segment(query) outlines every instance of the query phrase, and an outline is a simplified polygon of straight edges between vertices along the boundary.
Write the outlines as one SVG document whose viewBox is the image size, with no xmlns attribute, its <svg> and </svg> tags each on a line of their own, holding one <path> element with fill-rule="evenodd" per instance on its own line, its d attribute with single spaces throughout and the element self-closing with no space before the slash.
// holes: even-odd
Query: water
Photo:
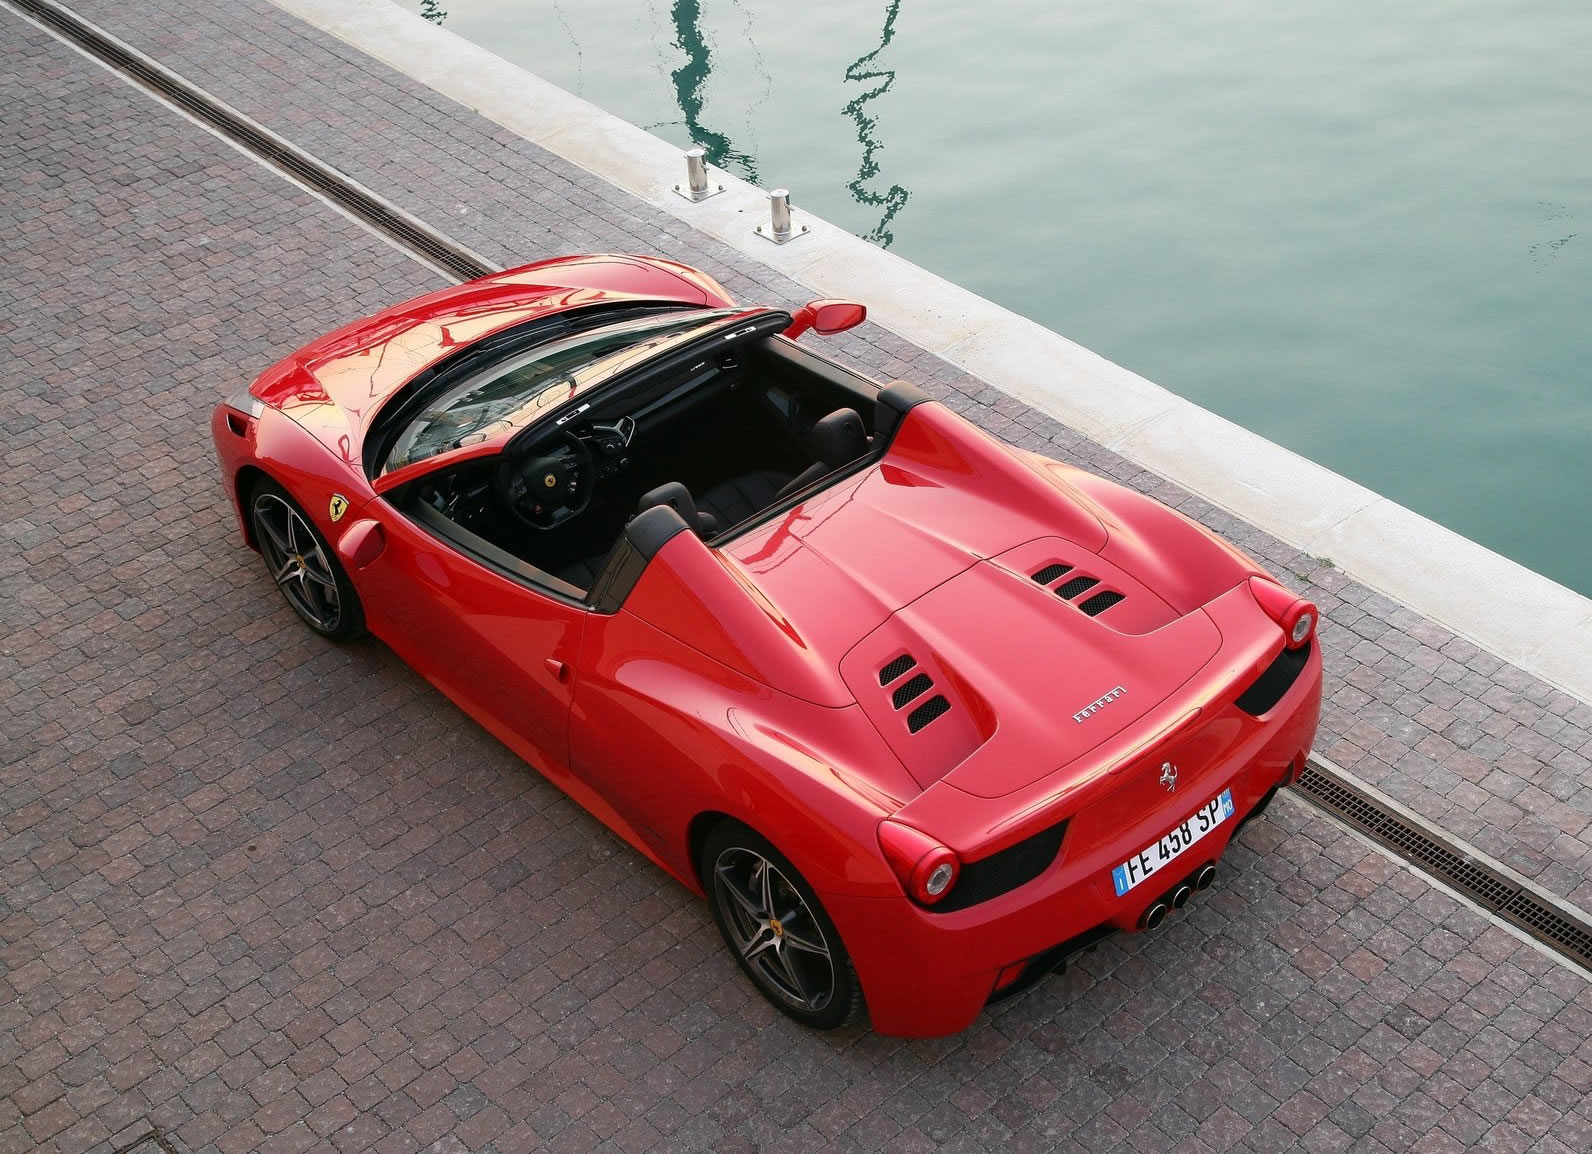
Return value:
<svg viewBox="0 0 1592 1154">
<path fill-rule="evenodd" d="M 1078 341 L 1178 393 L 1570 586 L 1592 596 L 1592 8 L 1582 0 L 1363 0 L 1082 3 L 1075 0 L 872 0 L 793 5 L 772 0 L 400 0 L 516 63 L 679 145 L 702 144 L 714 163 L 766 187 L 790 187 L 795 203 Z"/>
</svg>

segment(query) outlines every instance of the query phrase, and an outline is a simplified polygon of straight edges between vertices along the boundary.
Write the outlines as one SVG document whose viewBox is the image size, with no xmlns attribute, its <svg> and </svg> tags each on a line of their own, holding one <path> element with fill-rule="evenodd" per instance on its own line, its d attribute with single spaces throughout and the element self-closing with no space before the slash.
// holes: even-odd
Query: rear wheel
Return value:
<svg viewBox="0 0 1592 1154">
<path fill-rule="evenodd" d="M 321 635 L 335 641 L 350 639 L 363 631 L 363 615 L 358 596 L 329 544 L 302 510 L 281 486 L 268 478 L 260 478 L 251 492 L 249 503 L 251 523 L 267 569 L 284 598 L 304 622 Z"/>
<path fill-rule="evenodd" d="M 862 1007 L 860 984 L 839 935 L 810 886 L 784 856 L 765 839 L 744 825 L 727 821 L 714 828 L 706 841 L 700 866 L 715 921 L 738 962 L 765 997 L 790 1018 L 815 1029 L 834 1029 L 855 1019 Z"/>
</svg>

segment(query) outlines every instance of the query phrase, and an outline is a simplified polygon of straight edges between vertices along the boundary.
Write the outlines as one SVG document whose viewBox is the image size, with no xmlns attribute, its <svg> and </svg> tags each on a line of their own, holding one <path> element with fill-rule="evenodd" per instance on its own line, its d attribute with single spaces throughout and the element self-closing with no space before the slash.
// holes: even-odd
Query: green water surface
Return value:
<svg viewBox="0 0 1592 1154">
<path fill-rule="evenodd" d="M 756 0 L 399 0 L 525 68 L 679 145 L 702 144 L 713 162 L 766 187 L 789 187 L 795 203 L 1047 326 L 1166 387 L 1584 593 L 1592 592 L 1592 5 L 1582 0 L 1194 0 L 1082 3 L 1075 0 L 836 0 L 799 5 Z"/>
</svg>

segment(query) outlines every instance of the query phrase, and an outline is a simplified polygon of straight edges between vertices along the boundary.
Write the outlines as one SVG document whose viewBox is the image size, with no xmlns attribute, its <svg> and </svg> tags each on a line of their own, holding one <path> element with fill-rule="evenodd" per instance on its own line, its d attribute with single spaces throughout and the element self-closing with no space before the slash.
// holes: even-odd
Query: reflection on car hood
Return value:
<svg viewBox="0 0 1592 1154">
<path fill-rule="evenodd" d="M 1201 607 L 1175 607 L 1136 576 L 1132 559 L 1152 547 L 1135 540 L 1132 551 L 1108 549 L 1110 514 L 1056 473 L 987 437 L 936 404 L 913 409 L 884 459 L 734 542 L 726 551 L 779 622 L 779 639 L 810 671 L 823 670 L 839 680 L 822 694 L 824 704 L 858 701 L 921 788 L 944 778 L 965 792 L 992 798 L 1021 788 L 1135 726 L 1159 726 L 1158 710 L 1222 649 L 1222 634 Z M 764 661 L 763 676 L 779 685 L 775 662 Z M 1007 756 L 985 756 L 998 745 Z"/>
</svg>

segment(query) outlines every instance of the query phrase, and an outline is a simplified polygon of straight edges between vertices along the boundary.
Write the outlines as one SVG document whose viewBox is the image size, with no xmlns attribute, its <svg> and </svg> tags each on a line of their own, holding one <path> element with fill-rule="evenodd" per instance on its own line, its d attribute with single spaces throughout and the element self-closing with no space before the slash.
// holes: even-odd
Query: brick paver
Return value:
<svg viewBox="0 0 1592 1154">
<path fill-rule="evenodd" d="M 1117 940 L 952 1039 L 905 1043 L 854 1029 L 823 1037 L 793 1028 L 749 991 L 698 904 L 511 756 L 373 641 L 335 648 L 305 634 L 236 539 L 208 450 L 207 409 L 254 370 L 336 321 L 435 285 L 433 274 L 22 22 L 0 11 L 1 99 L 0 177 L 9 241 L 0 274 L 0 728 L 0 1150 L 96 1150 L 128 1145 L 154 1127 L 183 1154 L 203 1150 L 855 1149 L 860 1150 L 1592 1150 L 1592 986 L 1287 797 L 1244 833 L 1216 887 L 1159 933 Z M 1326 609 L 1333 696 L 1322 737 L 1328 753 L 1557 889 L 1585 896 L 1588 835 L 1571 818 L 1586 811 L 1587 710 L 1147 476 L 903 343 L 871 329 L 843 347 L 876 375 L 910 375 L 1005 436 L 1109 470 L 1192 509 L 1279 567 L 1303 574 Z M 84 12 L 492 257 L 510 262 L 583 247 L 658 250 L 706 265 L 742 296 L 792 301 L 800 290 L 252 2 L 212 7 L 94 0 Z M 410 143 L 398 116 L 425 126 Z"/>
</svg>

